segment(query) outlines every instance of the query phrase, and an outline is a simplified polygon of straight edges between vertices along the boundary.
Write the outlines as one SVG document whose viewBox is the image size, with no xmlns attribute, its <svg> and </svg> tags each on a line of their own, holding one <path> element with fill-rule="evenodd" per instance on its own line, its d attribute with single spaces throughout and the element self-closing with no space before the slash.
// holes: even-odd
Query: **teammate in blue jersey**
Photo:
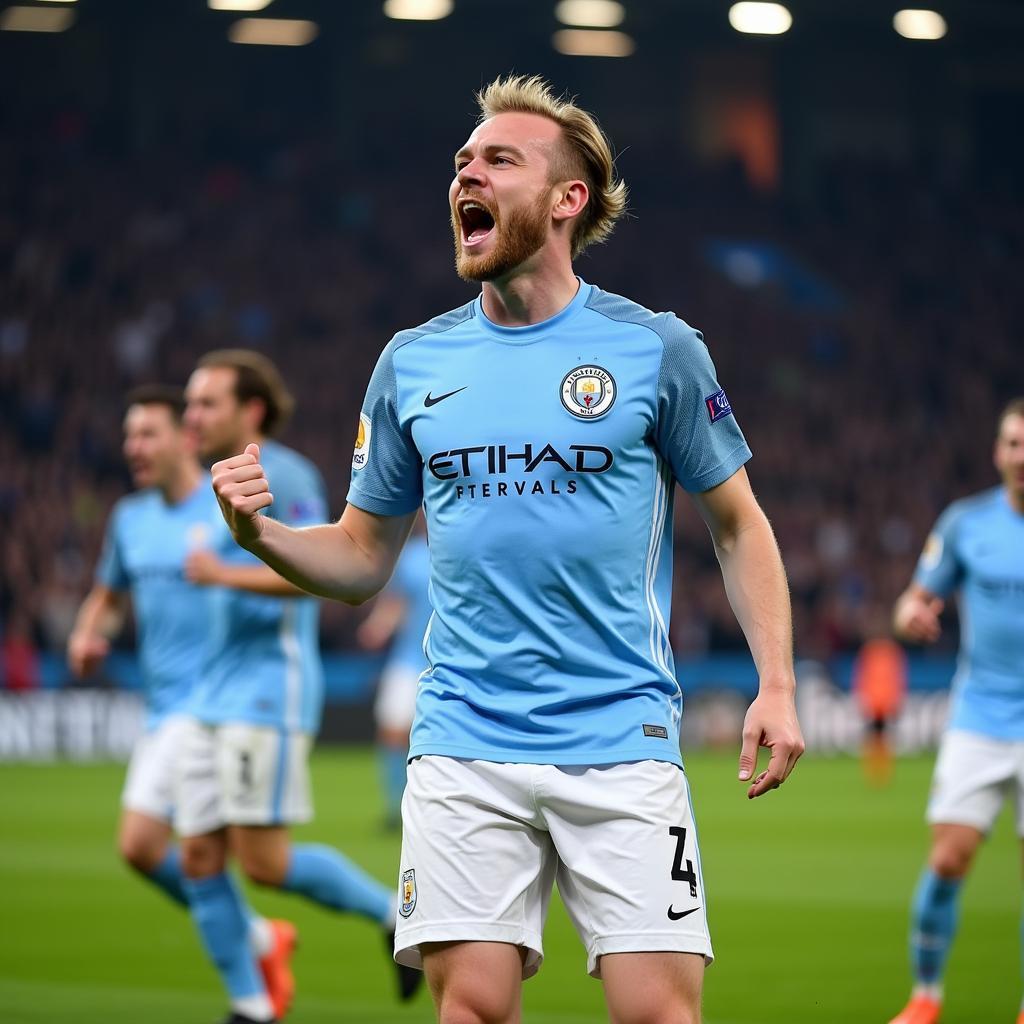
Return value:
<svg viewBox="0 0 1024 1024">
<path fill-rule="evenodd" d="M 430 558 L 426 537 L 418 532 L 407 542 L 399 558 L 389 585 L 377 600 L 371 613 L 359 628 L 357 636 L 362 646 L 376 651 L 391 642 L 386 664 L 379 681 L 374 707 L 377 735 L 377 746 L 386 804 L 386 826 L 397 827 L 401 820 L 401 802 L 405 787 L 410 732 L 414 716 L 419 677 L 426 667 L 423 641 L 432 612 L 429 596 Z"/>
<path fill-rule="evenodd" d="M 354 912 L 379 923 L 390 941 L 395 919 L 395 895 L 328 845 L 290 843 L 288 826 L 313 818 L 307 758 L 319 723 L 322 700 L 322 675 L 317 636 L 318 603 L 236 545 L 222 519 L 207 552 L 193 554 L 187 566 L 191 580 L 210 587 L 209 636 L 200 682 L 189 705 L 193 718 L 183 738 L 176 781 L 177 821 L 192 912 L 207 949 L 231 996 L 234 1024 L 271 1020 L 284 1012 L 258 987 L 242 919 L 226 917 L 230 881 L 225 872 L 229 848 L 251 881 L 301 894 L 329 909 Z M 299 454 L 267 438 L 283 426 L 294 403 L 275 367 L 265 356 L 246 350 L 220 350 L 204 356 L 188 382 L 186 422 L 196 431 L 201 457 L 216 458 L 237 449 L 242 439 L 258 438 L 278 483 L 270 515 L 293 528 L 325 522 L 327 513 L 323 482 L 315 467 Z M 410 997 L 418 979 L 412 970 L 399 969 L 400 995 Z"/>
<path fill-rule="evenodd" d="M 957 926 L 959 892 L 974 857 L 1007 798 L 1015 803 L 1018 832 L 1024 840 L 1024 397 L 1009 403 L 999 420 L 993 460 L 1002 480 L 1001 486 L 953 503 L 940 517 L 926 543 L 913 580 L 896 605 L 893 627 L 901 639 L 920 644 L 936 642 L 941 632 L 940 615 L 949 596 L 958 592 L 961 623 L 960 661 L 953 685 L 950 716 L 937 760 L 927 816 L 933 832 L 929 858 L 917 888 L 912 909 L 911 956 L 915 982 L 910 1002 L 891 1024 L 935 1024 L 941 1013 L 944 968 Z M 1017 1023 L 1024 1024 L 1024 1002 Z"/>
<path fill-rule="evenodd" d="M 110 517 L 94 586 L 81 607 L 68 646 L 69 665 L 76 676 L 89 675 L 109 653 L 109 637 L 120 627 L 127 595 L 133 605 L 146 705 L 145 731 L 134 747 L 122 799 L 118 849 L 126 862 L 180 905 L 188 902 L 178 847 L 172 843 L 174 765 L 189 722 L 184 715 L 201 672 L 210 612 L 204 592 L 187 581 L 184 569 L 188 554 L 204 547 L 222 521 L 209 487 L 209 479 L 196 458 L 194 441 L 181 425 L 185 399 L 180 389 L 154 385 L 138 388 L 129 396 L 124 425 L 124 451 L 138 492 L 119 500 Z M 291 987 L 289 922 L 265 920 L 251 913 L 234 890 L 233 911 L 247 921 L 252 956 L 258 958 L 265 985 L 282 1001 Z"/>
<path fill-rule="evenodd" d="M 263 468 L 258 444 L 213 466 L 214 489 L 237 541 L 307 591 L 353 603 L 366 600 L 385 586 L 422 501 L 430 536 L 432 620 L 424 643 L 428 667 L 420 682 L 405 799 L 396 960 L 424 966 L 441 1022 L 520 1020 L 521 984 L 542 960 L 542 930 L 553 879 L 586 946 L 588 971 L 602 979 L 611 1018 L 619 1024 L 698 1022 L 704 968 L 712 956 L 694 821 L 679 751 L 681 699 L 668 638 L 674 484 L 689 490 L 710 528 L 732 603 L 751 646 L 762 685 L 746 717 L 739 771 L 754 798 L 784 782 L 804 748 L 795 714 L 790 607 L 781 557 L 742 467 L 750 454 L 700 334 L 669 313 L 657 314 L 579 280 L 572 259 L 608 235 L 625 208 L 625 186 L 615 179 L 610 146 L 591 116 L 537 78 L 514 77 L 492 83 L 480 93 L 481 120 L 458 154 L 449 195 L 458 274 L 483 285 L 476 301 L 395 336 L 377 361 L 360 417 L 348 505 L 338 524 L 295 530 L 257 513 L 278 499 L 273 471 Z M 756 773 L 758 744 L 772 748 L 767 771 Z"/>
</svg>

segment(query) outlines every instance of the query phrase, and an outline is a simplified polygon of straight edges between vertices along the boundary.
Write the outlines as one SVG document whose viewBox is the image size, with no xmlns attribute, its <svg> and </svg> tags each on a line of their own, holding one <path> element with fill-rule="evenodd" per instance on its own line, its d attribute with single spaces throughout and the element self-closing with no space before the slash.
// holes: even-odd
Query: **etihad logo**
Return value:
<svg viewBox="0 0 1024 1024">
<path fill-rule="evenodd" d="M 520 450 L 506 444 L 471 446 L 434 453 L 427 461 L 428 470 L 437 480 L 451 480 L 468 477 L 497 476 L 520 470 L 525 473 L 533 473 L 555 465 L 565 473 L 600 474 L 609 471 L 614 461 L 612 452 L 604 446 L 572 444 L 562 453 L 551 444 L 537 445 L 525 443 Z"/>
</svg>

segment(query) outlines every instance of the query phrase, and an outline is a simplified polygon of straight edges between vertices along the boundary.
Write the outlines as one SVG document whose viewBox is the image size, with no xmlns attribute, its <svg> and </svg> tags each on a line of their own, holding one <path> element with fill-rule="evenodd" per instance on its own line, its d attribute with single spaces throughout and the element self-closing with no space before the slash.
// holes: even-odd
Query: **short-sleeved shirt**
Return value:
<svg viewBox="0 0 1024 1024">
<path fill-rule="evenodd" d="M 670 313 L 658 314 L 581 281 L 575 298 L 558 315 L 535 325 L 509 329 L 488 321 L 478 300 L 395 337 L 381 355 L 369 385 L 360 420 L 349 502 L 373 514 L 402 515 L 424 503 L 431 549 L 431 621 L 424 644 L 429 666 L 420 683 L 410 755 L 431 754 L 525 763 L 599 764 L 651 758 L 681 763 L 678 738 L 682 702 L 669 643 L 674 480 L 690 491 L 707 491 L 731 477 L 751 456 L 700 334 Z"/>
<path fill-rule="evenodd" d="M 318 729 L 322 704 L 323 684 L 318 639 L 318 603 L 315 598 L 295 597 L 278 598 L 220 587 L 212 589 L 208 649 L 192 710 L 200 720 L 211 723 L 242 722 L 312 733 Z M 292 527 L 322 524 L 327 516 L 325 489 L 320 474 L 310 461 L 283 445 L 270 441 L 263 443 L 260 457 L 275 501 L 265 513 Z M 222 560 L 234 565 L 263 565 L 257 557 L 238 546 L 221 518 L 211 547 Z"/>
<path fill-rule="evenodd" d="M 116 591 L 130 591 L 136 620 L 137 646 L 147 704 L 147 728 L 153 728 L 166 716 L 184 709 L 200 677 L 209 622 L 209 594 L 186 579 L 183 567 L 190 552 L 209 543 L 219 513 L 209 479 L 205 474 L 200 484 L 187 498 L 176 504 L 167 503 L 159 490 L 147 489 L 118 500 L 108 521 L 102 553 L 96 572 L 97 583 Z"/>
<path fill-rule="evenodd" d="M 1014 509 L 1004 488 L 998 487 L 951 504 L 940 517 L 926 543 L 915 574 L 915 583 L 942 598 L 959 589 L 961 622 L 961 644 L 958 668 L 954 683 L 949 726 L 1007 740 L 1024 740 L 1024 515 Z"/>
<path fill-rule="evenodd" d="M 419 673 L 426 667 L 426 659 L 423 648 L 423 641 L 433 610 L 429 600 L 430 555 L 426 538 L 419 536 L 410 538 L 397 561 L 394 573 L 386 591 L 401 598 L 404 604 L 402 620 L 393 640 L 388 657 L 388 666 Z"/>
</svg>

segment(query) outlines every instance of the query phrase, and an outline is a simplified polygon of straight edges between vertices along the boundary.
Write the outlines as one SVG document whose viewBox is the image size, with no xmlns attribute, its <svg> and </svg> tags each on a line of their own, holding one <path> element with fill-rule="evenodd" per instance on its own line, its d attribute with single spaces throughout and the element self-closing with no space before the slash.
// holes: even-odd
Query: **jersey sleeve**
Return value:
<svg viewBox="0 0 1024 1024">
<path fill-rule="evenodd" d="M 328 518 L 325 486 L 319 472 L 311 465 L 303 464 L 278 468 L 271 481 L 271 489 L 274 495 L 274 502 L 268 511 L 269 515 L 289 526 L 298 527 L 323 524 Z"/>
<path fill-rule="evenodd" d="M 108 520 L 102 548 L 95 575 L 96 582 L 112 590 L 121 591 L 129 589 L 130 584 L 123 558 L 121 547 L 120 530 L 121 508 L 118 504 L 113 510 Z"/>
<path fill-rule="evenodd" d="M 661 333 L 664 346 L 657 387 L 657 403 L 654 439 L 657 450 L 671 467 L 675 477 L 685 490 L 696 493 L 707 491 L 728 479 L 752 456 L 725 394 L 717 379 L 715 368 L 701 333 L 671 315 Z"/>
<path fill-rule="evenodd" d="M 394 346 L 393 342 L 382 353 L 370 380 L 360 416 L 352 467 L 352 478 L 347 498 L 348 502 L 368 512 L 381 515 L 405 515 L 419 508 L 422 502 L 422 461 L 411 436 L 402 426 L 399 415 L 397 379 L 394 362 Z"/>
<path fill-rule="evenodd" d="M 937 596 L 945 597 L 958 586 L 962 578 L 963 567 L 958 550 L 957 535 L 960 516 L 958 506 L 952 505 L 938 519 L 926 541 L 915 570 L 914 582 Z"/>
</svg>

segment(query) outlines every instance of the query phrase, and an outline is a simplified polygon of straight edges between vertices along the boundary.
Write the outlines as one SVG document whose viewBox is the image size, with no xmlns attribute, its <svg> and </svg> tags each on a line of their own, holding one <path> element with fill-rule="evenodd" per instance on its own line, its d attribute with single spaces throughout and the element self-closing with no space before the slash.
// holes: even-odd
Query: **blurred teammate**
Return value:
<svg viewBox="0 0 1024 1024">
<path fill-rule="evenodd" d="M 366 649 L 379 650 L 391 640 L 391 648 L 379 682 L 374 708 L 377 731 L 377 746 L 386 804 L 386 825 L 396 827 L 401 824 L 401 803 L 406 783 L 406 768 L 410 732 L 414 716 L 418 681 L 427 664 L 422 645 L 432 612 L 429 598 L 430 558 L 426 537 L 418 533 L 410 538 L 403 549 L 388 587 L 378 598 L 371 613 L 358 629 L 358 640 Z"/>
<path fill-rule="evenodd" d="M 81 607 L 68 647 L 68 663 L 76 676 L 90 675 L 109 652 L 109 637 L 120 628 L 126 596 L 130 594 L 134 608 L 147 711 L 145 730 L 133 752 L 123 795 L 118 843 L 124 861 L 181 905 L 188 905 L 178 847 L 172 843 L 174 765 L 188 724 L 184 714 L 201 669 L 209 621 L 208 603 L 202 592 L 185 580 L 184 565 L 189 553 L 207 542 L 219 519 L 206 474 L 197 461 L 194 442 L 180 424 L 185 402 L 180 389 L 156 385 L 138 388 L 129 395 L 124 425 L 124 450 L 138 493 L 119 500 L 111 515 L 95 584 Z M 247 921 L 252 954 L 260 958 L 263 975 L 279 1000 L 287 1001 L 290 984 L 288 922 L 269 922 L 250 913 L 234 887 L 231 912 Z"/>
<path fill-rule="evenodd" d="M 853 669 L 852 690 L 867 724 L 867 731 L 863 751 L 863 761 L 865 776 L 871 785 L 884 786 L 891 780 L 893 759 L 890 738 L 891 724 L 901 710 L 907 687 L 907 671 L 906 656 L 902 647 L 887 635 L 888 625 L 873 621 L 879 617 L 875 608 L 871 614 L 872 620 L 869 637 L 859 650 Z"/>
<path fill-rule="evenodd" d="M 395 900 L 393 893 L 329 846 L 290 843 L 288 827 L 313 818 L 307 758 L 319 723 L 322 701 L 317 601 L 292 586 L 236 545 L 221 518 L 209 552 L 192 556 L 188 568 L 190 579 L 214 586 L 211 593 L 211 637 L 200 685 L 189 708 L 194 717 L 183 736 L 176 790 L 183 858 L 193 918 L 232 998 L 233 1022 L 268 1021 L 280 1012 L 257 985 L 241 919 L 225 920 L 224 907 L 231 896 L 226 864 L 229 848 L 251 881 L 304 895 L 326 908 L 357 913 L 378 923 L 389 937 L 394 928 Z M 195 430 L 203 458 L 219 458 L 258 437 L 278 486 L 273 514 L 292 527 L 325 522 L 325 489 L 317 469 L 301 455 L 267 438 L 284 425 L 293 403 L 274 365 L 259 353 L 227 349 L 205 355 L 187 385 L 187 423 Z M 403 998 L 411 995 L 415 977 L 409 972 L 400 976 Z"/>
<path fill-rule="evenodd" d="M 733 604 L 759 667 L 762 687 L 746 718 L 739 772 L 753 798 L 783 783 L 803 749 L 794 708 L 789 599 L 777 543 L 741 469 L 750 455 L 700 335 L 671 314 L 655 314 L 577 279 L 571 259 L 609 234 L 625 207 L 625 186 L 615 180 L 609 144 L 588 113 L 556 99 L 540 78 L 495 81 L 481 93 L 481 122 L 456 155 L 450 199 L 458 273 L 483 285 L 477 300 L 395 337 L 383 352 L 371 379 L 360 419 L 349 504 L 338 524 L 297 531 L 256 513 L 280 499 L 274 473 L 256 444 L 213 467 L 215 490 L 237 540 L 294 581 L 317 593 L 358 604 L 385 586 L 422 501 L 430 536 L 432 620 L 425 645 L 429 668 L 420 681 L 403 813 L 402 888 L 396 959 L 424 966 L 442 1023 L 519 1021 L 522 979 L 537 971 L 542 955 L 541 933 L 553 879 L 586 945 L 590 972 L 601 978 L 615 1024 L 698 1021 L 703 972 L 712 955 L 694 824 L 679 748 L 681 698 L 668 641 L 674 482 L 691 491 L 710 528 Z M 756 775 L 758 744 L 773 748 L 768 770 Z"/>
<path fill-rule="evenodd" d="M 927 815 L 932 828 L 931 851 L 913 901 L 911 931 L 911 955 L 915 981 L 911 1001 L 891 1024 L 932 1024 L 940 1018 L 945 964 L 956 931 L 960 888 L 980 845 L 991 828 L 1006 798 L 1014 801 L 1019 835 L 1024 839 L 1024 397 L 1011 402 L 1000 416 L 993 458 L 1003 485 L 952 504 L 939 519 L 925 545 L 913 581 L 895 606 L 894 625 L 898 636 L 915 643 L 934 643 L 940 635 L 940 615 L 949 594 L 960 592 L 961 649 L 948 726 L 939 751 Z M 1024 1024 L 1024 1002 L 1017 1023 Z"/>
</svg>

